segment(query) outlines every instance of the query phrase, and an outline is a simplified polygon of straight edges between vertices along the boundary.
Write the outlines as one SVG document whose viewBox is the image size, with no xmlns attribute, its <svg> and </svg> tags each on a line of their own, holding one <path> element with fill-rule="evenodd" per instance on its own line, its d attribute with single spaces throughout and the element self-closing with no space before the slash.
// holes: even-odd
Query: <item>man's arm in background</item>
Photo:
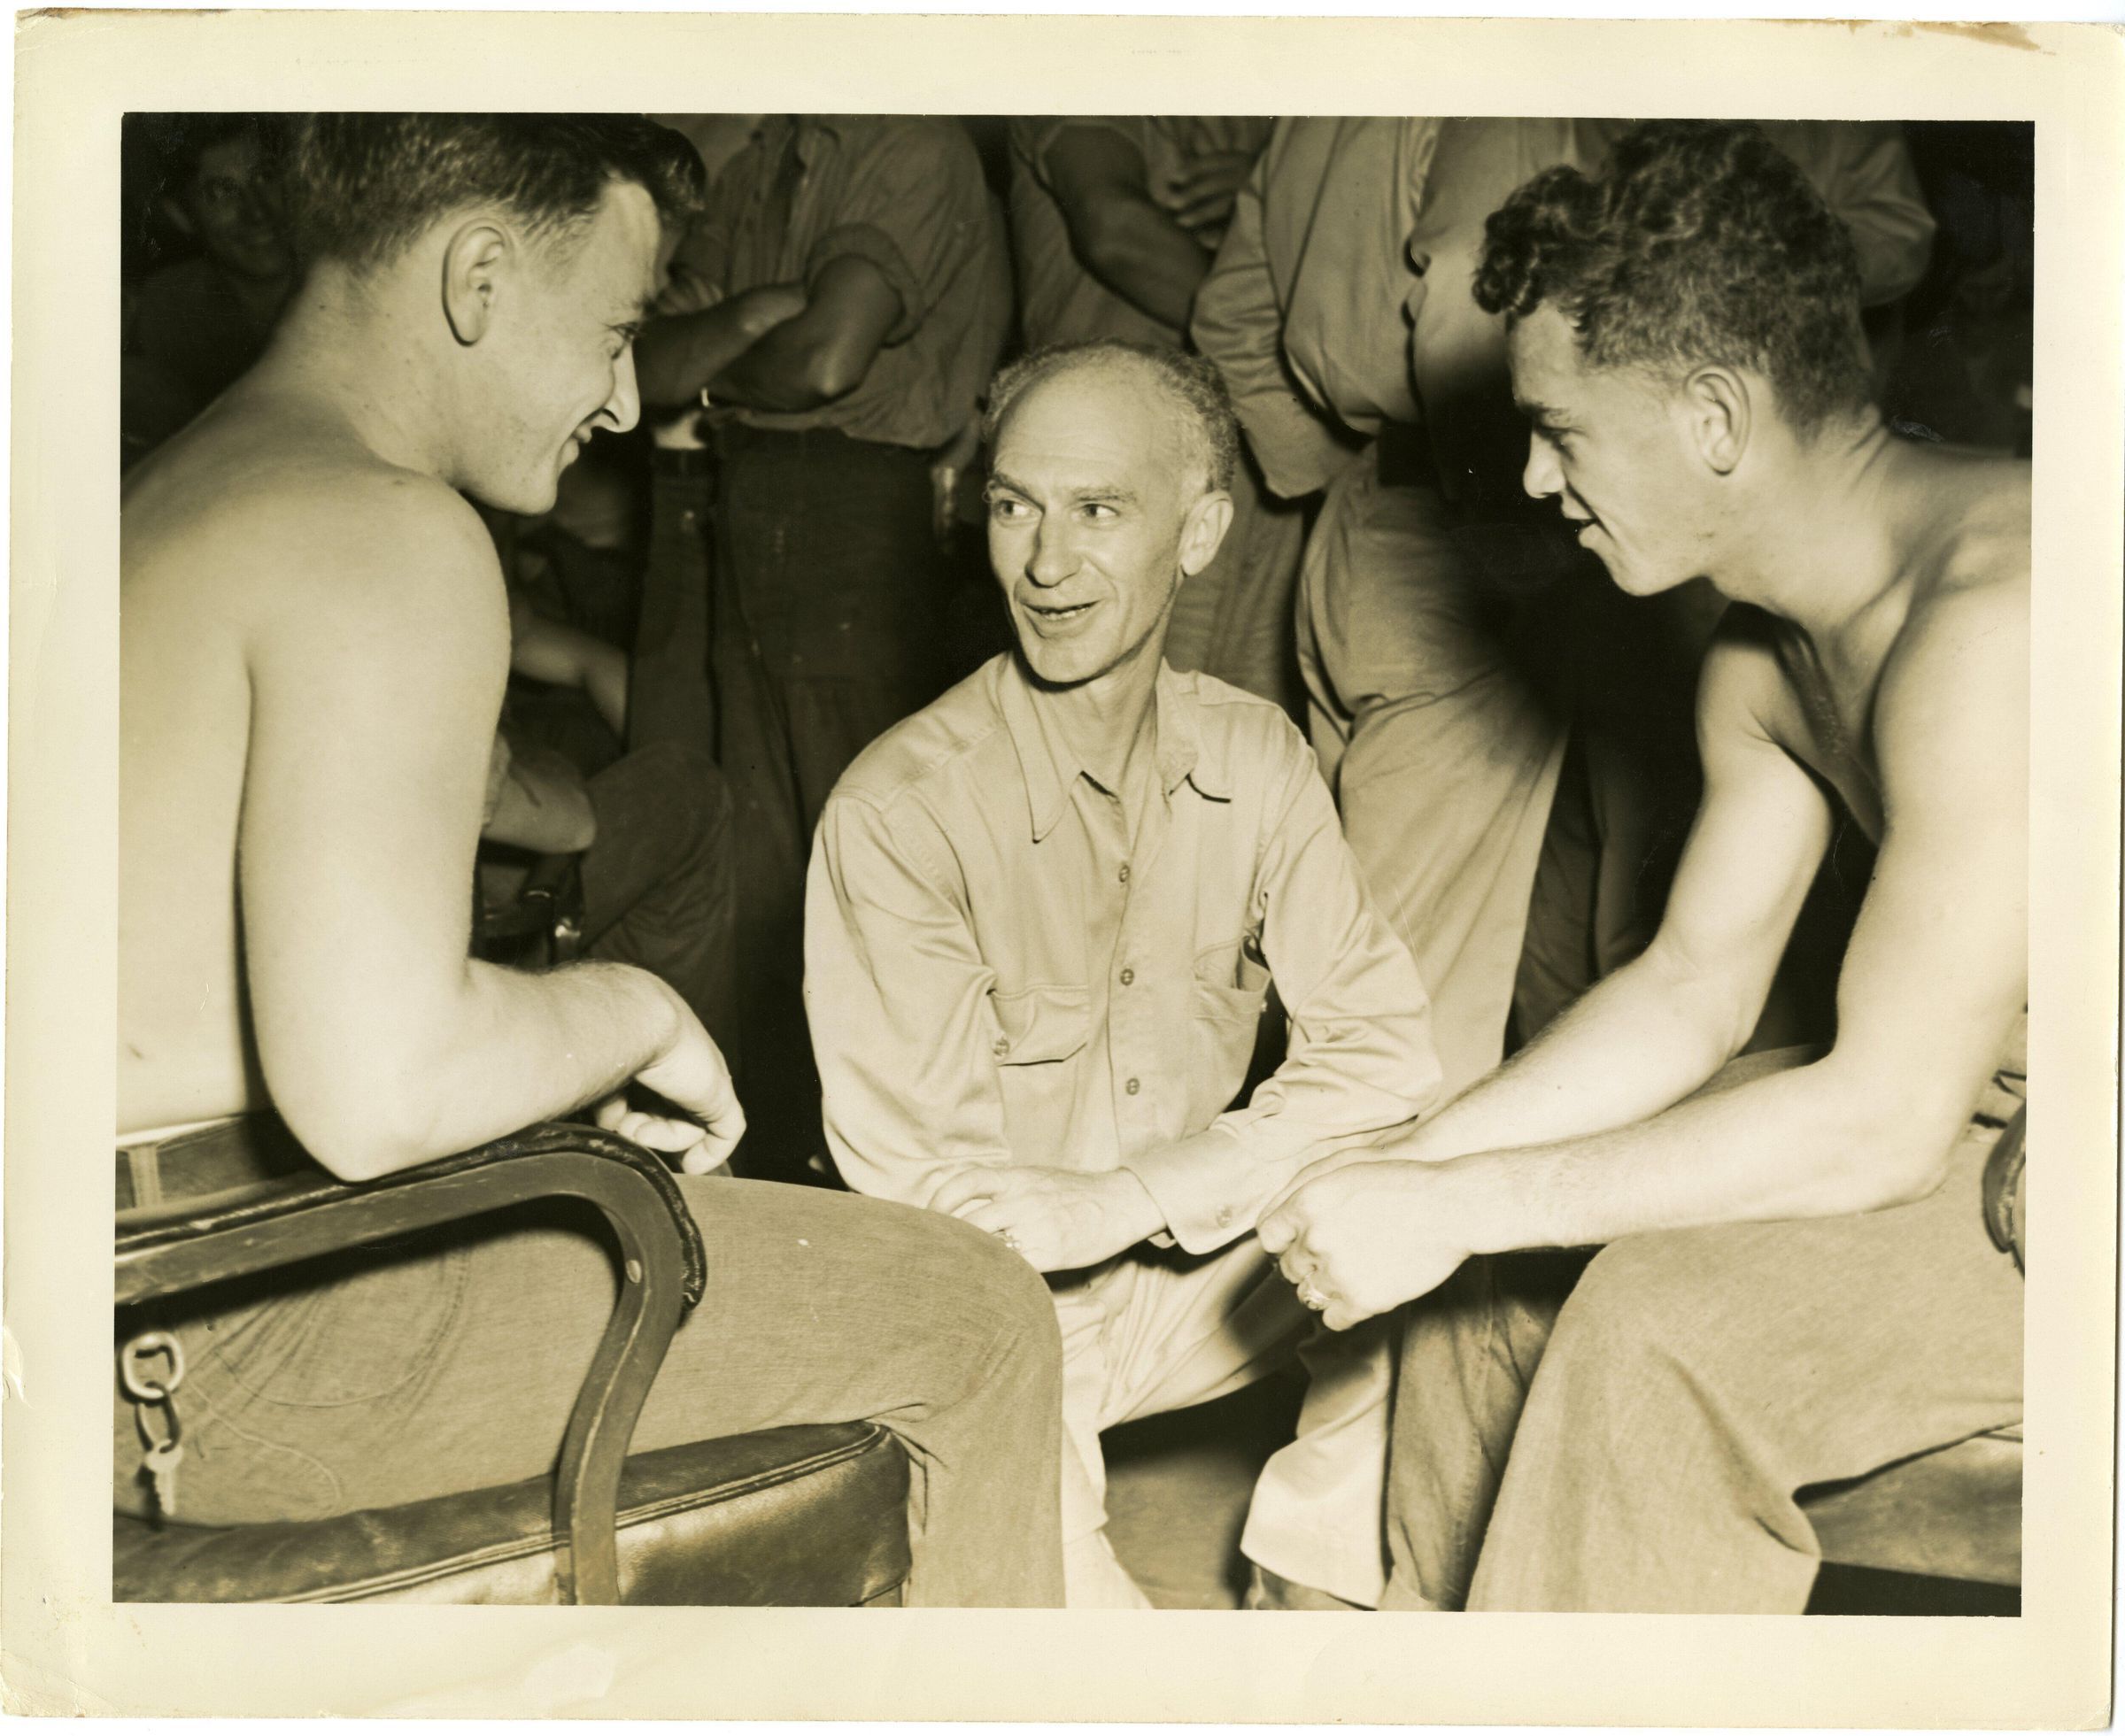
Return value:
<svg viewBox="0 0 2125 1736">
<path fill-rule="evenodd" d="M 903 300 L 883 272 L 869 259 L 852 255 L 827 261 L 803 289 L 804 305 L 792 317 L 778 321 L 723 364 L 707 382 L 710 399 L 770 412 L 805 412 L 847 396 L 862 384 L 878 352 L 903 317 Z"/>
<path fill-rule="evenodd" d="M 1283 498 L 1295 499 L 1324 487 L 1353 449 L 1322 414 L 1302 397 L 1284 361 L 1284 318 L 1267 256 L 1263 227 L 1266 178 L 1290 123 L 1282 121 L 1237 196 L 1230 224 L 1214 261 L 1194 295 L 1189 335 L 1201 352 L 1218 366 L 1252 451 L 1271 488 Z"/>
<path fill-rule="evenodd" d="M 1073 251 L 1093 277 L 1140 311 L 1170 327 L 1186 330 L 1196 291 L 1209 266 L 1211 255 L 1191 231 L 1154 199 L 1144 155 L 1134 143 L 1108 127 L 1085 124 L 1065 126 L 1051 138 L 1043 155 L 1043 174 L 1064 216 Z"/>
<path fill-rule="evenodd" d="M 510 600 L 511 671 L 527 678 L 584 692 L 614 736 L 626 740 L 629 688 L 628 654 L 596 637 L 540 616 L 522 596 L 513 593 Z"/>
</svg>

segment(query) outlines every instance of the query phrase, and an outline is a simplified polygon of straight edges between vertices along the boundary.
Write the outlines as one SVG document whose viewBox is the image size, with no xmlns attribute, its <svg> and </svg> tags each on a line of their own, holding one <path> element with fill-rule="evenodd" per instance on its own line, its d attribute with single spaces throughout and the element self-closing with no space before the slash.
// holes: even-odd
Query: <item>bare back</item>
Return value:
<svg viewBox="0 0 2125 1736">
<path fill-rule="evenodd" d="M 363 587 L 362 567 L 418 503 L 416 514 L 478 521 L 454 492 L 382 463 L 318 405 L 260 385 L 255 374 L 129 475 L 121 500 L 120 767 L 118 1131 L 122 1133 L 258 1108 L 267 1101 L 247 999 L 238 877 L 239 839 L 258 724 L 253 681 L 259 659 L 301 652 L 304 636 L 344 633 L 344 613 L 318 605 Z M 498 691 L 507 636 L 498 575 L 475 567 L 436 577 L 469 593 L 461 662 L 468 683 Z M 463 567 L 468 536 L 461 523 L 437 542 L 446 566 Z"/>
</svg>

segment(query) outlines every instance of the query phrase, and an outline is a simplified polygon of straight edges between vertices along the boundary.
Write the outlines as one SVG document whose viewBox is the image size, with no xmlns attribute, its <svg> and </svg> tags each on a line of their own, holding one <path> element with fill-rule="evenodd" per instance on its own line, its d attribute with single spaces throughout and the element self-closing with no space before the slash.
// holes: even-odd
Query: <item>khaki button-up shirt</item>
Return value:
<svg viewBox="0 0 2125 1736">
<path fill-rule="evenodd" d="M 1408 952 L 1371 903 L 1306 744 L 1277 708 L 1208 678 L 1162 670 L 1155 694 L 1155 779 L 1133 841 L 1118 799 L 1078 767 L 1013 657 L 1004 655 L 873 745 L 841 779 L 821 819 L 808 887 L 806 991 L 831 1147 L 845 1178 L 862 1192 L 922 1205 L 947 1172 L 969 1163 L 1016 1163 L 1096 1172 L 1127 1167 L 1141 1179 L 1183 1248 L 1207 1253 L 1250 1231 L 1263 1207 L 1321 1146 L 1399 1124 L 1430 1107 L 1441 1084 L 1426 994 Z M 1291 1018 L 1286 1061 L 1237 1108 L 1271 979 Z"/>
</svg>

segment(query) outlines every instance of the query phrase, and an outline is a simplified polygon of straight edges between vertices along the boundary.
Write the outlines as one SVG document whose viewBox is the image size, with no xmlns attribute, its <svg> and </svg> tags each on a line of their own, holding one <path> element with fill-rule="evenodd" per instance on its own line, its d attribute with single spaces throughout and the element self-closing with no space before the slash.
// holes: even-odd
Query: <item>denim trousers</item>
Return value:
<svg viewBox="0 0 2125 1736">
<path fill-rule="evenodd" d="M 1058 1497 L 1060 1358 L 1055 1314 L 1039 1277 L 995 1238 L 939 1215 L 817 1190 L 713 1177 L 679 1178 L 706 1246 L 709 1287 L 699 1306 L 681 1322 L 632 1437 L 636 1452 L 784 1425 L 871 1419 L 894 1431 L 911 1458 L 909 1602 L 928 1606 L 1057 1606 L 1062 1601 Z M 155 1319 L 182 1339 L 189 1368 L 181 1392 L 186 1448 L 176 1517 L 206 1525 L 328 1516 L 550 1475 L 567 1422 L 617 1293 L 613 1258 L 591 1220 L 537 1204 L 382 1248 L 359 1250 L 189 1299 Z M 120 1393 L 114 1408 L 114 1497 L 121 1511 L 146 1511 L 135 1415 Z M 120 1340 L 140 1323 L 120 1319 Z"/>
<path fill-rule="evenodd" d="M 1983 1168 L 2014 1091 L 1996 1082 L 1950 1156 L 1946 1181 L 1924 1200 L 1871 1214 L 1651 1233 L 1620 1239 L 1600 1252 L 1534 1251 L 1469 1261 L 1445 1285 L 1405 1309 L 1388 1481 L 1388 1542 L 1395 1567 L 1383 1608 L 1656 1613 L 1798 1613 L 1805 1607 L 1820 1559 L 1798 1492 L 2021 1422 L 2023 1279 L 1984 1230 L 1979 1194 Z M 1806 1051 L 1746 1056 L 1706 1087 L 1714 1091 L 1801 1061 Z"/>
</svg>

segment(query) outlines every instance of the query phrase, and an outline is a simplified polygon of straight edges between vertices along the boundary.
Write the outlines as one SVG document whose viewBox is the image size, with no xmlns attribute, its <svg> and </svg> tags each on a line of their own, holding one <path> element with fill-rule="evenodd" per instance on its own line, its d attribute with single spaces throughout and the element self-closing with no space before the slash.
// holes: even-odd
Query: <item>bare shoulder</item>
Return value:
<svg viewBox="0 0 2125 1736">
<path fill-rule="evenodd" d="M 1976 455 L 1943 454 L 1943 511 L 1913 547 L 1910 606 L 1883 667 L 1874 713 L 1876 747 L 1889 782 L 1933 770 L 1948 780 L 1974 774 L 2025 780 L 2028 729 L 2030 576 L 2028 466 Z"/>
<path fill-rule="evenodd" d="M 356 444 L 290 418 L 256 417 L 197 424 L 128 478 L 121 507 L 121 572 L 128 603 L 152 614 L 166 598 L 212 614 L 250 637 L 292 631 L 321 635 L 365 619 L 406 637 L 440 633 L 454 640 L 506 643 L 506 610 L 493 544 L 477 512 L 441 482 L 386 463 Z"/>
<path fill-rule="evenodd" d="M 1781 744 L 1791 732 L 1795 698 L 1781 658 L 1781 624 L 1765 610 L 1736 603 L 1724 612 L 1704 658 L 1699 679 L 1697 720 L 1701 751 L 1708 754 L 1747 742 Z"/>
<path fill-rule="evenodd" d="M 1881 702 L 1884 710 L 1924 700 L 1938 683 L 1948 683 L 1955 704 L 1983 706 L 1987 693 L 2015 694 L 2017 705 L 2026 707 L 2030 596 L 2030 467 L 2024 462 L 1951 450 L 1936 455 L 1929 493 L 1939 507 L 1912 549 L 1910 606 L 1884 668 Z"/>
<path fill-rule="evenodd" d="M 1957 606 L 1982 594 L 1996 598 L 2001 606 L 2027 608 L 2030 559 L 2031 467 L 2027 461 L 1959 448 L 1921 449 L 1912 461 L 1923 466 L 1914 503 L 1922 529 L 1912 537 L 1908 559 L 1914 579 L 1913 623 L 1937 605 Z"/>
</svg>

